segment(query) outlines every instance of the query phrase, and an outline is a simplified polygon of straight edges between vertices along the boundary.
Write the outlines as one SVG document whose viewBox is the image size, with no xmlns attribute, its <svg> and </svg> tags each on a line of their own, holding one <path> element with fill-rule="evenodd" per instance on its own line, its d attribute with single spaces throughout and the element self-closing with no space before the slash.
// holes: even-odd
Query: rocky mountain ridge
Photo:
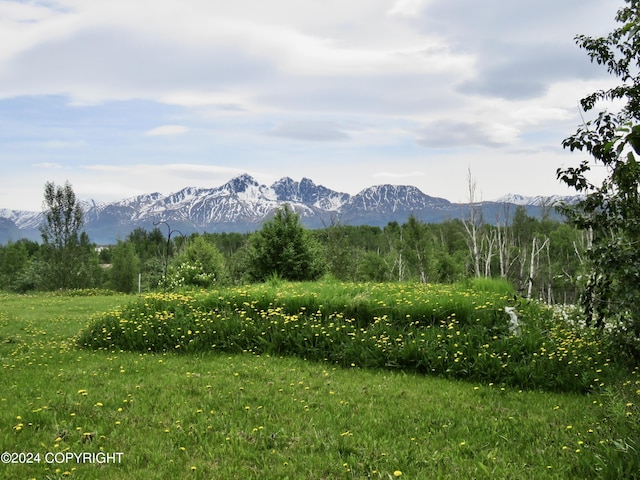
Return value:
<svg viewBox="0 0 640 480">
<path fill-rule="evenodd" d="M 85 228 L 92 241 L 101 244 L 115 243 L 117 239 L 124 239 L 129 232 L 138 227 L 152 229 L 157 222 L 164 221 L 184 234 L 195 232 L 246 232 L 259 229 L 262 223 L 273 215 L 274 210 L 287 204 L 299 214 L 303 224 L 309 228 L 319 228 L 337 222 L 345 224 L 383 226 L 392 221 L 405 222 L 411 214 L 423 222 L 436 222 L 465 217 L 469 205 L 452 203 L 446 199 L 428 196 L 412 185 L 378 185 L 367 188 L 355 195 L 334 191 L 303 177 L 299 182 L 286 176 L 269 186 L 260 184 L 247 173 L 233 178 L 221 186 L 211 188 L 187 187 L 168 195 L 152 193 L 103 204 L 84 202 Z M 0 243 L 21 238 L 39 239 L 38 227 L 44 220 L 43 213 L 0 209 Z M 541 200 L 526 203 L 526 197 L 512 196 L 496 202 L 482 202 L 484 217 L 488 222 L 497 217 L 497 211 L 511 205 L 525 205 L 530 215 L 537 215 L 540 208 L 549 203 Z"/>
</svg>

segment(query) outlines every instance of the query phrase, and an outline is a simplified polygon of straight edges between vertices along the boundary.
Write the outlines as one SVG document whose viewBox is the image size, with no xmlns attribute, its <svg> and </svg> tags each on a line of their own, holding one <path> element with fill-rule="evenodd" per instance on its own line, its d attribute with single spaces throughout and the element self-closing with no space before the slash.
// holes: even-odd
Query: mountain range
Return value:
<svg viewBox="0 0 640 480">
<path fill-rule="evenodd" d="M 432 223 L 463 217 L 468 214 L 469 205 L 453 203 L 445 199 L 427 195 L 412 185 L 377 185 L 365 189 L 355 195 L 334 191 L 305 178 L 298 182 L 286 176 L 269 186 L 260 184 L 247 173 L 235 177 L 219 187 L 209 188 L 188 187 L 166 196 L 159 193 L 146 194 L 110 203 L 83 202 L 85 217 L 85 229 L 93 243 L 110 244 L 122 239 L 135 228 L 152 229 L 157 222 L 165 221 L 174 229 L 186 235 L 193 232 L 247 232 L 260 229 L 263 222 L 271 217 L 276 209 L 287 204 L 299 214 L 302 222 L 307 228 L 319 228 L 338 222 L 342 224 L 383 226 L 392 221 L 405 222 L 411 214 L 423 222 Z M 44 220 L 44 213 L 38 212 L 0 209 L 0 243 L 26 238 L 39 241 L 39 228 Z M 486 221 L 493 223 L 501 211 L 514 212 L 517 205 L 523 205 L 530 216 L 539 216 L 544 207 L 559 201 L 575 202 L 575 197 L 525 197 L 517 195 L 509 195 L 496 201 L 479 203 Z"/>
</svg>

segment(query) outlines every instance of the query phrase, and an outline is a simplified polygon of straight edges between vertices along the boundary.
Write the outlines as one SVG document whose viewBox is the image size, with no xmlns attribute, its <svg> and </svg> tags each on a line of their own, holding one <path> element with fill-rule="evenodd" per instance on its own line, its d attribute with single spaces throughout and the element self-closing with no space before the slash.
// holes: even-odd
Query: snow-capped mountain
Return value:
<svg viewBox="0 0 640 480">
<path fill-rule="evenodd" d="M 451 203 L 447 200 L 426 195 L 416 187 L 403 185 L 381 185 L 369 187 L 354 195 L 334 191 L 305 178 L 298 182 L 286 177 L 274 182 L 271 186 L 261 185 L 250 175 L 244 174 L 233 178 L 219 187 L 207 188 L 188 187 L 169 195 L 154 193 L 142 195 L 107 204 L 85 203 L 85 229 L 93 242 L 100 243 L 114 243 L 118 238 L 124 239 L 129 232 L 138 227 L 149 229 L 163 221 L 182 233 L 235 231 L 245 232 L 259 229 L 264 221 L 272 216 L 275 209 L 287 204 L 300 215 L 302 223 L 311 228 L 318 228 L 336 221 L 347 224 L 383 226 L 392 221 L 404 223 L 412 213 L 421 221 L 434 222 L 463 217 L 468 211 L 468 205 Z M 38 227 L 44 219 L 43 212 L 0 210 L 0 242 L 22 238 L 39 239 Z M 485 202 L 485 219 L 492 218 L 503 202 L 525 206 L 534 216 L 540 204 L 525 202 L 525 197 L 509 196 L 498 202 Z"/>
<path fill-rule="evenodd" d="M 297 182 L 288 177 L 284 177 L 274 183 L 271 187 L 275 193 L 278 201 L 285 202 L 295 202 L 315 207 L 315 208 L 327 211 L 338 211 L 342 206 L 348 202 L 350 197 L 348 194 L 336 192 L 320 185 L 316 185 L 313 181 L 307 178 L 302 178 L 301 182 Z"/>
<path fill-rule="evenodd" d="M 17 210 L 0 209 L 0 218 L 4 218 L 11 221 L 20 229 L 37 229 L 44 219 L 44 214 L 41 212 L 36 212 Z"/>
<path fill-rule="evenodd" d="M 573 204 L 581 197 L 577 196 L 562 196 L 558 195 L 546 196 L 526 196 L 515 194 L 507 194 L 494 201 L 500 203 L 508 203 L 516 205 L 527 206 L 545 207 L 554 206 L 562 203 Z"/>
</svg>

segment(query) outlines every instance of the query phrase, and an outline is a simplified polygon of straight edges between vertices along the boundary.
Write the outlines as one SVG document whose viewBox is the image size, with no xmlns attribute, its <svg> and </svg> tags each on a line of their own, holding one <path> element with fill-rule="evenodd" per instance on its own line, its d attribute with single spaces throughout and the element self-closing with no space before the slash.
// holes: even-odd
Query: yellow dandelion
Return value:
<svg viewBox="0 0 640 480">
<path fill-rule="evenodd" d="M 394 477 L 399 477 L 403 475 L 402 471 L 398 470 L 397 470 L 393 472 Z"/>
</svg>

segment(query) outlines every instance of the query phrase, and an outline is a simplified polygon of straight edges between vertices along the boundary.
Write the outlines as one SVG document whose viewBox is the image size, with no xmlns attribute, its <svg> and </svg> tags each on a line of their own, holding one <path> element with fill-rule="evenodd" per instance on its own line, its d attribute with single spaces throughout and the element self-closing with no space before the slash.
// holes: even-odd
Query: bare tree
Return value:
<svg viewBox="0 0 640 480">
<path fill-rule="evenodd" d="M 538 246 L 538 237 L 534 235 L 532 242 L 531 253 L 530 257 L 529 270 L 527 293 L 527 298 L 531 298 L 532 291 L 534 279 L 537 269 L 539 262 L 539 255 L 547 246 L 549 242 L 549 238 L 545 238 L 541 246 Z"/>
<path fill-rule="evenodd" d="M 481 251 L 484 262 L 484 277 L 491 277 L 491 265 L 494 253 L 493 250 L 497 240 L 497 235 L 495 229 L 484 229 L 484 233 L 481 244 Z"/>
<path fill-rule="evenodd" d="M 508 221 L 509 214 L 508 207 L 505 203 L 500 211 L 497 212 L 496 237 L 499 261 L 500 275 L 503 278 L 507 278 L 510 266 L 511 266 L 511 254 L 512 236 L 509 228 Z"/>
<path fill-rule="evenodd" d="M 468 184 L 468 193 L 469 207 L 468 216 L 462 220 L 467 236 L 467 241 L 470 251 L 473 268 L 473 272 L 476 277 L 481 277 L 480 260 L 480 252 L 478 234 L 479 236 L 479 230 L 482 224 L 482 219 L 481 204 L 476 203 L 476 182 L 471 173 L 471 169 L 469 167 L 467 176 Z"/>
</svg>

